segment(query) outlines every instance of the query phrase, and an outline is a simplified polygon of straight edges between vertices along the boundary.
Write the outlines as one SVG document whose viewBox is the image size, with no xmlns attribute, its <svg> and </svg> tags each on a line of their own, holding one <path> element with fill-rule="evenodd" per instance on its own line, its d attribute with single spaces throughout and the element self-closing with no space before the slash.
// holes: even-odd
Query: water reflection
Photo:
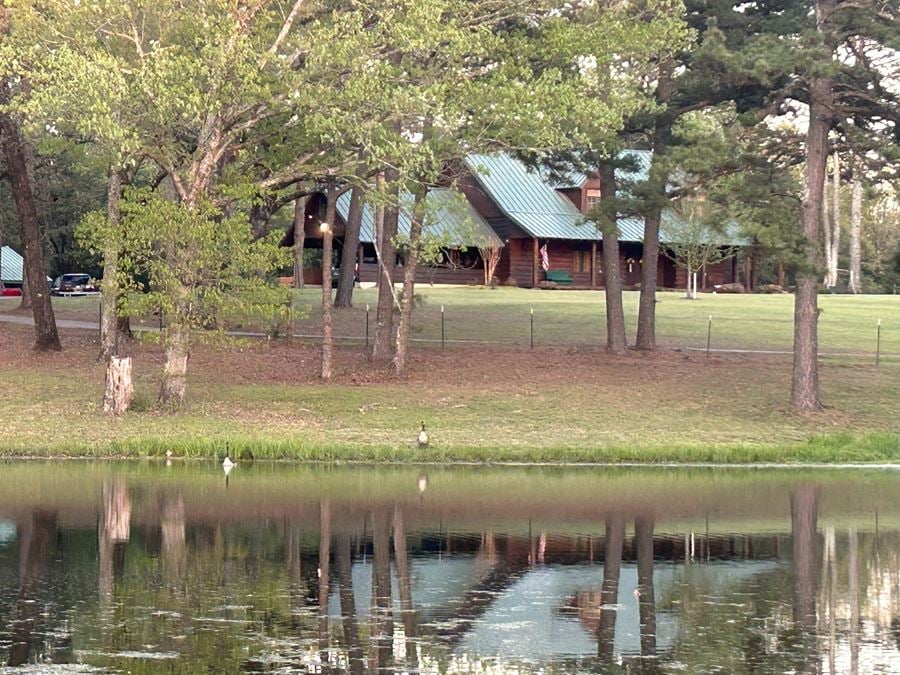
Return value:
<svg viewBox="0 0 900 675">
<path fill-rule="evenodd" d="M 218 469 L 74 465 L 64 477 L 56 467 L 10 464 L 0 476 L 0 657 L 7 667 L 77 664 L 116 671 L 315 672 L 661 672 L 780 672 L 841 673 L 896 672 L 900 657 L 900 511 L 894 473 L 862 472 L 856 475 L 622 471 L 614 472 L 433 472 L 423 493 L 419 474 L 368 470 L 243 468 L 231 475 L 227 493 Z"/>
</svg>

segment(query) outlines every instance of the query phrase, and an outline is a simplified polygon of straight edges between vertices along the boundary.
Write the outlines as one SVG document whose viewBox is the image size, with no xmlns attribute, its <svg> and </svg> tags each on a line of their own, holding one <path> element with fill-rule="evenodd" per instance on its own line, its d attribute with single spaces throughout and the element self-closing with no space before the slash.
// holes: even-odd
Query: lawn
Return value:
<svg viewBox="0 0 900 675">
<path fill-rule="evenodd" d="M 513 289 L 423 288 L 417 337 L 439 336 L 440 306 L 445 306 L 449 337 L 499 342 L 524 323 L 525 336 L 504 344 L 456 343 L 444 350 L 436 343 L 416 343 L 407 376 L 399 379 L 367 363 L 360 344 L 346 344 L 338 348 L 336 381 L 326 385 L 317 381 L 318 350 L 311 341 L 251 340 L 229 347 L 197 347 L 191 357 L 188 405 L 178 412 L 159 411 L 154 404 L 162 358 L 158 345 L 136 344 L 127 347 L 135 359 L 136 409 L 121 419 L 106 418 L 98 409 L 103 385 L 103 367 L 96 362 L 96 333 L 63 329 L 64 353 L 43 355 L 30 352 L 31 329 L 0 323 L 0 372 L 5 392 L 0 402 L 0 451 L 10 454 L 158 455 L 170 448 L 184 455 L 219 455 L 252 449 L 256 456 L 306 459 L 536 461 L 900 461 L 900 359 L 885 359 L 878 368 L 870 358 L 824 358 L 822 376 L 825 413 L 799 416 L 789 409 L 790 357 L 776 355 L 706 354 L 671 350 L 612 358 L 599 347 L 601 294 L 585 292 L 544 292 Z M 673 334 L 664 327 L 704 322 L 709 313 L 722 318 L 721 346 L 727 325 L 742 324 L 727 335 L 737 345 L 769 348 L 781 346 L 767 315 L 789 323 L 789 296 L 705 296 L 694 303 L 663 293 L 659 307 L 666 343 L 706 342 L 688 331 Z M 885 351 L 899 353 L 896 297 L 823 297 L 823 317 L 831 317 L 831 350 L 853 350 L 853 334 L 883 315 Z M 369 289 L 358 295 L 356 309 L 338 312 L 340 330 L 364 335 L 365 302 L 375 297 Z M 74 317 L 94 311 L 86 299 L 57 302 L 60 316 Z M 421 421 L 426 421 L 432 437 L 431 448 L 420 452 L 413 441 Z M 537 347 L 527 348 L 528 311 L 535 309 Z M 313 314 L 297 325 L 297 333 L 316 329 Z M 314 289 L 299 294 L 298 305 L 314 301 Z M 634 314 L 636 296 L 628 294 L 629 316 Z"/>
<path fill-rule="evenodd" d="M 419 286 L 413 339 L 421 345 L 441 345 L 441 310 L 443 306 L 445 343 L 451 345 L 480 342 L 529 346 L 531 337 L 531 310 L 534 314 L 534 341 L 537 346 L 581 346 L 602 345 L 605 340 L 605 303 L 602 291 L 546 291 L 510 288 Z M 658 336 L 661 344 L 671 347 L 706 348 L 708 321 L 712 317 L 711 345 L 713 349 L 789 350 L 791 346 L 793 295 L 746 295 L 704 294 L 695 301 L 685 300 L 681 292 L 660 292 L 657 306 Z M 875 353 L 876 323 L 881 320 L 881 351 L 886 359 L 900 359 L 900 295 L 821 295 L 820 350 L 825 353 Z M 356 289 L 353 309 L 335 311 L 335 334 L 357 344 L 366 338 L 366 305 L 371 306 L 370 329 L 374 324 L 375 289 Z M 293 328 L 300 336 L 316 336 L 319 332 L 321 292 L 317 287 L 297 292 L 294 301 L 298 317 Z M 54 298 L 54 304 L 58 317 L 96 321 L 97 298 Z M 625 292 L 624 301 L 629 337 L 633 339 L 638 303 L 638 292 Z M 17 304 L 13 299 L 0 300 L 0 313 L 11 310 Z M 250 323 L 233 325 L 235 329 L 258 330 L 262 327 Z M 143 324 L 150 327 L 158 326 L 158 318 L 150 318 Z"/>
<path fill-rule="evenodd" d="M 416 317 L 414 337 L 427 343 L 440 343 L 442 306 L 446 341 L 479 341 L 525 345 L 530 344 L 530 311 L 534 312 L 534 338 L 536 345 L 602 345 L 605 341 L 605 299 L 602 291 L 546 291 L 509 288 L 419 287 L 416 294 L 421 298 Z M 746 295 L 704 294 L 695 301 L 685 300 L 681 292 L 660 292 L 657 303 L 657 332 L 661 343 L 673 347 L 706 347 L 708 320 L 712 317 L 712 348 L 782 350 L 791 348 L 793 320 L 793 295 Z M 881 351 L 900 357 L 900 296 L 875 296 L 824 295 L 820 297 L 820 349 L 825 352 L 875 352 L 876 323 L 881 319 Z M 376 294 L 375 289 L 356 291 L 354 308 L 336 313 L 336 335 L 364 337 L 366 303 L 374 309 Z M 296 322 L 296 332 L 304 334 L 318 333 L 320 290 L 310 289 L 298 293 L 296 306 L 306 308 L 307 317 Z M 624 301 L 627 329 L 632 340 L 638 312 L 639 292 L 624 292 Z"/>
</svg>

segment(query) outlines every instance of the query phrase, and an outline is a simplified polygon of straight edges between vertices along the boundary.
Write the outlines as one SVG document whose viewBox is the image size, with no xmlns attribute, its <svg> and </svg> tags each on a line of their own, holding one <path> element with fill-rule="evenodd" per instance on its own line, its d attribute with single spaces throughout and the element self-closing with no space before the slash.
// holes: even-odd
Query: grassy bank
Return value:
<svg viewBox="0 0 900 675">
<path fill-rule="evenodd" d="M 154 404 L 162 358 L 159 346 L 135 344 L 128 347 L 135 360 L 136 396 L 134 410 L 120 419 L 104 416 L 99 409 L 104 371 L 96 359 L 96 337 L 84 331 L 64 332 L 65 352 L 39 355 L 29 349 L 32 333 L 27 327 L 1 326 L 4 347 L 0 354 L 0 420 L 0 453 L 7 456 L 152 456 L 171 450 L 181 456 L 205 457 L 251 453 L 258 458 L 342 461 L 601 462 L 900 462 L 900 362 L 875 364 L 825 360 L 821 373 L 826 412 L 797 416 L 789 409 L 790 358 L 772 356 L 706 355 L 677 352 L 610 357 L 598 348 L 463 347 L 413 350 L 409 374 L 400 380 L 369 364 L 358 347 L 338 348 L 335 381 L 327 386 L 317 381 L 318 350 L 308 344 L 272 341 L 227 348 L 198 347 L 192 354 L 187 406 L 176 412 L 159 411 Z M 414 446 L 420 421 L 426 421 L 433 443 L 425 452 Z"/>
<path fill-rule="evenodd" d="M 435 446 L 423 449 L 409 445 L 375 445 L 365 446 L 325 445 L 299 438 L 273 439 L 266 436 L 221 436 L 217 439 L 163 436 L 134 439 L 112 440 L 104 444 L 83 444 L 77 441 L 55 446 L 21 447 L 0 452 L 4 456 L 75 458 L 139 458 L 162 457 L 168 451 L 185 458 L 206 458 L 230 456 L 239 460 L 286 460 L 306 462 L 418 463 L 541 464 L 778 464 L 879 464 L 900 462 L 900 434 L 869 433 L 815 436 L 803 443 L 719 445 L 661 445 L 553 446 L 522 448 L 506 446 Z"/>
</svg>

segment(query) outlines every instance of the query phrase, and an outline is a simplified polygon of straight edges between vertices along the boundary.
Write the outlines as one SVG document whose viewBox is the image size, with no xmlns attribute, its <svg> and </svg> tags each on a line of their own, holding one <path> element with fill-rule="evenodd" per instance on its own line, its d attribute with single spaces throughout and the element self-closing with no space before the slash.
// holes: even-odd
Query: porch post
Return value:
<svg viewBox="0 0 900 675">
<path fill-rule="evenodd" d="M 595 288 L 597 279 L 597 243 L 595 239 L 591 244 L 590 275 L 590 284 L 591 288 Z"/>
<path fill-rule="evenodd" d="M 537 238 L 532 238 L 533 246 L 533 255 L 532 278 L 532 287 L 537 289 L 539 281 L 538 279 L 539 275 L 538 268 L 539 270 L 539 243 Z"/>
</svg>

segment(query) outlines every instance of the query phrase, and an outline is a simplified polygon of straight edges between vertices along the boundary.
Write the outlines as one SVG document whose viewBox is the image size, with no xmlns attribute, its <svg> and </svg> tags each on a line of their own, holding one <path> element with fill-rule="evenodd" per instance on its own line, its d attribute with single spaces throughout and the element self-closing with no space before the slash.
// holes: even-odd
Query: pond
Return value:
<svg viewBox="0 0 900 675">
<path fill-rule="evenodd" d="M 227 476 L 216 463 L 6 462 L 0 470 L 0 672 L 300 672 L 506 673 L 605 672 L 900 673 L 900 473 L 890 469 L 519 468 L 358 467 L 239 464 Z"/>
</svg>

